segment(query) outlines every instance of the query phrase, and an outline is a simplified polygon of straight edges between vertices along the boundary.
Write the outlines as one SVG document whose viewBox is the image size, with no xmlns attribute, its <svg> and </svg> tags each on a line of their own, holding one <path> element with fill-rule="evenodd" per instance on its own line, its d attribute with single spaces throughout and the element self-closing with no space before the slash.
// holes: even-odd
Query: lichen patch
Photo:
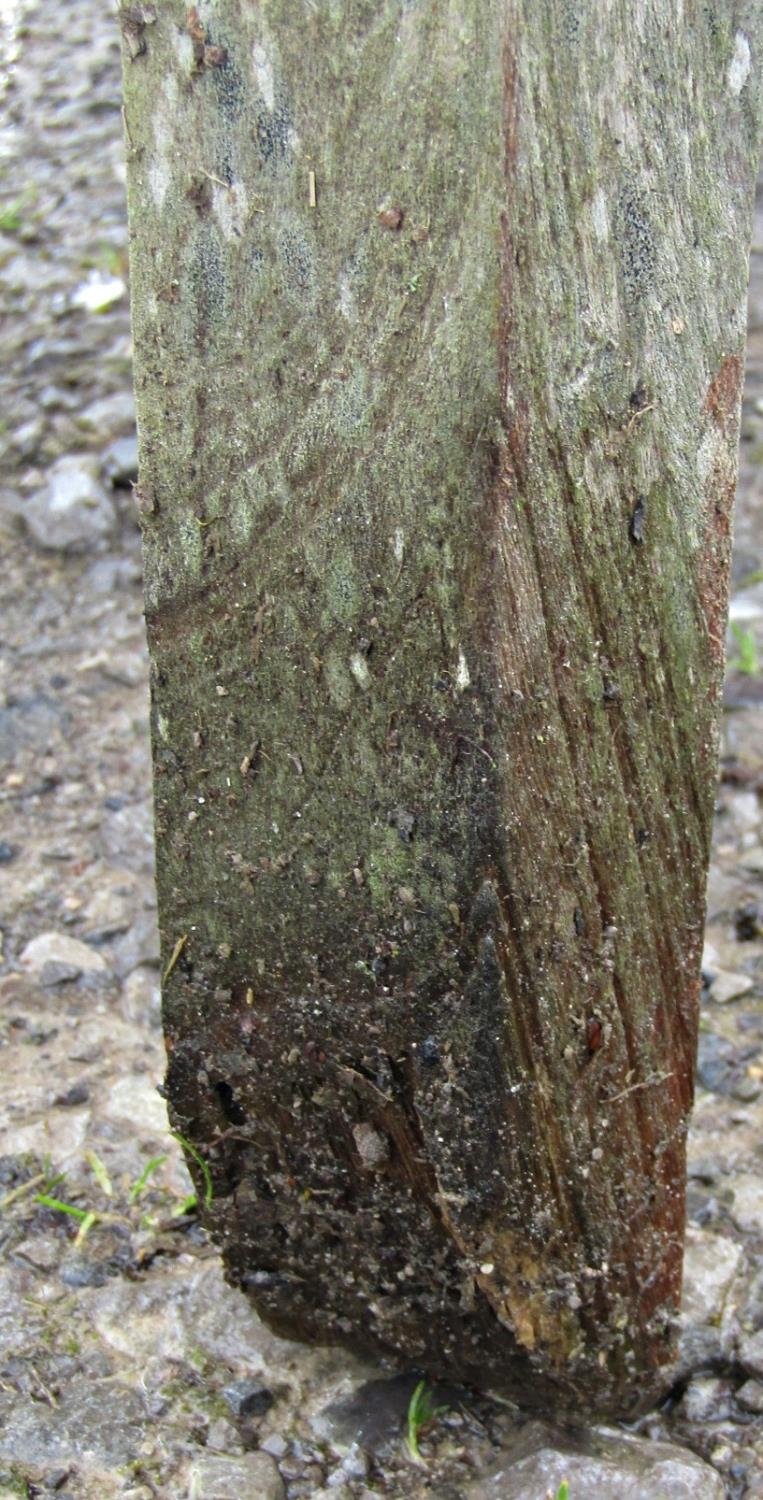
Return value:
<svg viewBox="0 0 763 1500">
<path fill-rule="evenodd" d="M 751 68 L 751 52 L 748 39 L 742 31 L 737 31 L 734 42 L 734 50 L 727 71 L 727 84 L 729 92 L 733 95 L 738 97 L 745 85 L 749 76 Z"/>
</svg>

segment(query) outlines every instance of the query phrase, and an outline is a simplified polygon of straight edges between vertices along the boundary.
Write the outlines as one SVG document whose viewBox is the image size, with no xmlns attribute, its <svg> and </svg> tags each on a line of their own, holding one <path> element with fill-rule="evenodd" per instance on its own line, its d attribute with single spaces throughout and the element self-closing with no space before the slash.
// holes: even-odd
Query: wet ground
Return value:
<svg viewBox="0 0 763 1500">
<path fill-rule="evenodd" d="M 139 543 L 130 485 L 135 475 L 117 23 L 100 0 L 38 0 L 7 16 L 2 38 L 5 83 L 0 128 L 0 297 L 4 312 L 0 401 L 3 662 L 0 689 L 0 1043 L 4 1086 L 0 1118 L 0 1500 L 6 1495 L 263 1500 L 422 1495 L 539 1499 L 568 1472 L 574 1500 L 581 1496 L 763 1496 L 763 575 L 763 202 L 756 229 L 726 712 L 709 905 L 698 1097 L 691 1140 L 684 1363 L 671 1401 L 639 1425 L 640 1442 L 542 1431 L 496 1403 L 456 1390 L 436 1397 L 445 1407 L 420 1441 L 426 1466 L 412 1462 L 401 1428 L 416 1379 L 274 1339 L 222 1278 L 217 1257 L 198 1226 L 188 1179 L 157 1088 L 163 1073 L 152 861 L 146 657 L 141 611 Z M 712 1467 L 692 1469 L 694 1452 Z"/>
</svg>

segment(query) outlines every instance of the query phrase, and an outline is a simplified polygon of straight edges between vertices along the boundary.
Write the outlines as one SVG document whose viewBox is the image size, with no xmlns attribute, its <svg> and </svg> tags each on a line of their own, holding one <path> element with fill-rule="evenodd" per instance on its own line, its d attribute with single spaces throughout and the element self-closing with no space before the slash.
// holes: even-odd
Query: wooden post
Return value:
<svg viewBox="0 0 763 1500">
<path fill-rule="evenodd" d="M 210 1164 L 215 1194 L 207 1215 L 229 1269 L 271 1324 L 288 1335 L 382 1350 L 419 1367 L 502 1389 L 527 1406 L 629 1412 L 662 1388 L 670 1362 L 681 1277 L 686 1119 L 691 1105 L 705 883 L 714 792 L 753 188 L 759 142 L 761 14 L 756 5 L 643 0 L 623 9 L 586 0 L 218 0 L 198 6 L 146 0 L 122 9 L 142 516 L 153 696 L 157 845 L 170 1115 Z"/>
</svg>

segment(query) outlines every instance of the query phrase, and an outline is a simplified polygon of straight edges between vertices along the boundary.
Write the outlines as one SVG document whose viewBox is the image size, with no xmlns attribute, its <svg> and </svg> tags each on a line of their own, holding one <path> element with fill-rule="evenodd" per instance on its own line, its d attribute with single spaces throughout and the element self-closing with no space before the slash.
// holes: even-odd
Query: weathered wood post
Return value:
<svg viewBox="0 0 763 1500">
<path fill-rule="evenodd" d="M 220 0 L 143 2 L 122 11 L 147 615 L 152 662 L 158 868 L 171 1117 L 210 1163 L 215 1196 L 208 1214 L 232 1275 L 281 1332 L 381 1349 L 429 1369 L 502 1388 L 528 1405 L 627 1411 L 664 1384 L 681 1281 L 685 1127 L 691 1102 L 705 880 L 713 798 L 745 316 L 747 260 L 760 118 L 758 5 L 644 0 L 623 8 L 581 0 Z"/>
</svg>

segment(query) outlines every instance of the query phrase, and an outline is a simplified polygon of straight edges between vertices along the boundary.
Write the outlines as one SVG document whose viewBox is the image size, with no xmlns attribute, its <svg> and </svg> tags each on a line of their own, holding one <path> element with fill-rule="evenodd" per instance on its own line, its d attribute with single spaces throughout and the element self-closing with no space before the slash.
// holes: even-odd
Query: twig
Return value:
<svg viewBox="0 0 763 1500">
<path fill-rule="evenodd" d="M 230 192 L 232 191 L 232 184 L 226 182 L 203 167 L 199 167 L 199 169 L 206 178 Z"/>
<path fill-rule="evenodd" d="M 0 1202 L 0 1211 L 4 1210 L 8 1206 L 36 1188 L 40 1184 L 49 1181 L 49 1174 L 44 1172 L 37 1174 L 6 1195 Z"/>
<path fill-rule="evenodd" d="M 58 1408 L 58 1402 L 49 1389 L 43 1381 L 34 1365 L 30 1365 L 30 1370 L 36 1381 L 40 1391 L 54 1410 Z"/>
<path fill-rule="evenodd" d="M 166 982 L 173 971 L 187 943 L 189 934 L 185 932 L 177 941 L 163 975 L 163 982 Z"/>
<path fill-rule="evenodd" d="M 615 1095 L 605 1098 L 602 1102 L 607 1105 L 616 1102 L 637 1091 L 650 1087 L 656 1086 L 665 1082 L 674 1077 L 673 1071 L 667 1073 L 654 1075 L 643 1081 L 631 1085 Z"/>
</svg>

